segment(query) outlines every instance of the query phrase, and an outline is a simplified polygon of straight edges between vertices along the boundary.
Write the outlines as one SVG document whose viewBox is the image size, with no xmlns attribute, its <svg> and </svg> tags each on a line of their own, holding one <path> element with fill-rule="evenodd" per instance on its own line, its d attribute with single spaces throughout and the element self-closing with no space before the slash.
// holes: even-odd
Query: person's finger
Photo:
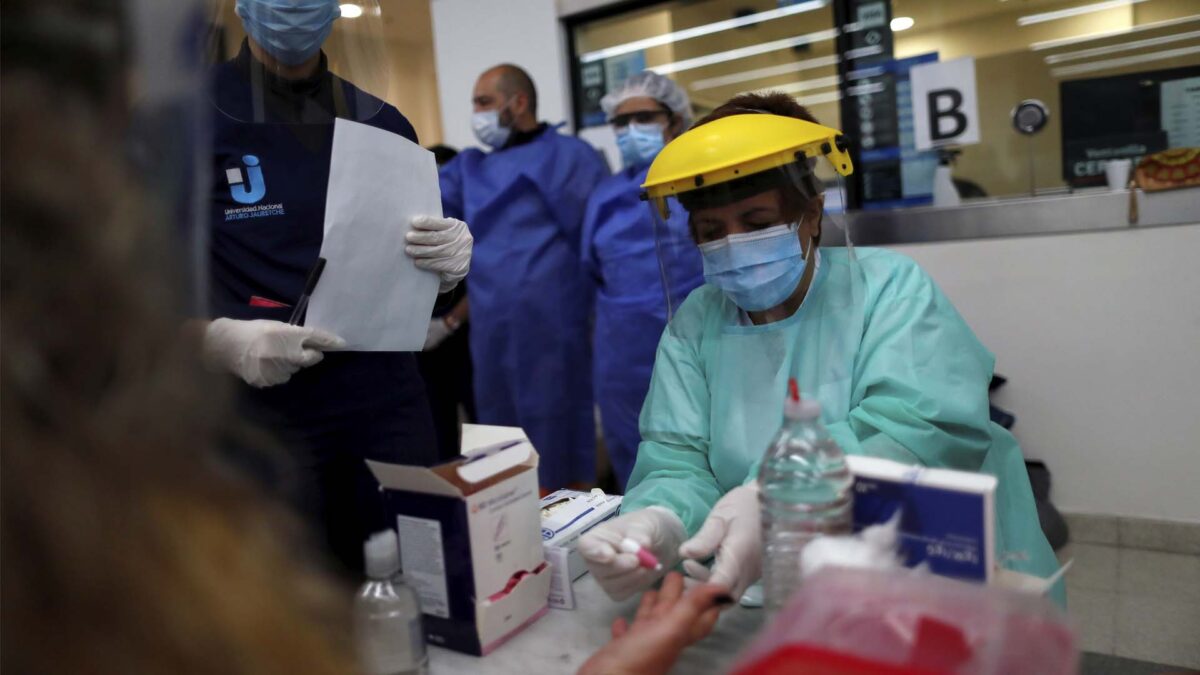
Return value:
<svg viewBox="0 0 1200 675">
<path fill-rule="evenodd" d="M 293 362 L 301 368 L 307 368 L 317 364 L 324 359 L 324 352 L 314 349 L 302 349 L 298 358 Z"/>
<path fill-rule="evenodd" d="M 458 233 L 451 230 L 411 230 L 405 234 L 406 243 L 414 245 L 431 246 L 440 245 L 458 240 Z"/>
<path fill-rule="evenodd" d="M 721 609 L 718 607 L 713 607 L 703 613 L 692 623 L 689 635 L 689 642 L 694 643 L 706 637 L 713 629 L 719 617 Z"/>
<path fill-rule="evenodd" d="M 454 219 L 448 218 L 425 215 L 416 215 L 410 221 L 410 226 L 414 229 L 439 231 L 449 229 L 455 226 L 458 221 Z"/>
<path fill-rule="evenodd" d="M 744 589 L 744 581 L 740 563 L 731 556 L 719 556 L 711 569 L 711 574 L 707 581 L 710 584 L 722 586 L 735 595 L 739 595 Z"/>
<path fill-rule="evenodd" d="M 702 584 L 690 589 L 671 611 L 670 619 L 683 626 L 690 643 L 702 638 L 710 632 L 722 609 L 733 602 L 724 588 L 710 584 Z"/>
<path fill-rule="evenodd" d="M 330 332 L 313 328 L 305 328 L 306 334 L 302 341 L 302 345 L 306 347 L 320 349 L 339 349 L 345 347 L 346 343 L 344 339 Z"/>
<path fill-rule="evenodd" d="M 622 617 L 618 617 L 612 622 L 611 629 L 611 635 L 613 639 L 621 638 L 628 630 L 628 622 Z"/>
<path fill-rule="evenodd" d="M 422 261 L 427 260 L 432 260 L 453 259 L 457 256 L 459 247 L 454 241 L 449 242 L 437 245 L 408 245 L 405 250 L 407 255 L 411 258 L 418 264 Z"/>
<path fill-rule="evenodd" d="M 679 548 L 679 555 L 685 558 L 698 559 L 704 559 L 710 557 L 726 536 L 727 530 L 727 524 L 724 518 L 711 516 L 704 521 L 702 526 L 695 536 L 683 543 Z"/>
<path fill-rule="evenodd" d="M 679 573 L 673 571 L 668 573 L 659 589 L 658 606 L 664 606 L 668 609 L 676 603 L 683 594 L 684 587 L 683 578 Z"/>
<path fill-rule="evenodd" d="M 634 624 L 649 619 L 653 609 L 658 595 L 657 591 L 651 589 L 644 592 L 634 617 Z"/>
<path fill-rule="evenodd" d="M 691 607 L 698 614 L 714 607 L 722 608 L 731 604 L 733 599 L 728 593 L 728 588 L 709 583 L 695 586 L 683 597 L 681 603 Z"/>
<path fill-rule="evenodd" d="M 440 274 L 457 271 L 458 263 L 452 259 L 446 258 L 412 258 L 414 265 L 419 268 Z"/>
<path fill-rule="evenodd" d="M 711 575 L 709 568 L 702 564 L 696 561 L 688 559 L 683 561 L 683 567 L 685 572 L 689 578 L 703 582 L 707 582 Z"/>
<path fill-rule="evenodd" d="M 603 564 L 611 562 L 620 553 L 619 549 L 620 535 L 601 525 L 584 534 L 578 541 L 577 549 L 582 557 L 586 560 Z"/>
<path fill-rule="evenodd" d="M 620 553 L 606 563 L 604 563 L 602 568 L 596 569 L 593 573 L 599 578 L 604 579 L 647 572 L 646 568 L 641 568 L 636 557 L 631 554 L 624 553 Z"/>
</svg>

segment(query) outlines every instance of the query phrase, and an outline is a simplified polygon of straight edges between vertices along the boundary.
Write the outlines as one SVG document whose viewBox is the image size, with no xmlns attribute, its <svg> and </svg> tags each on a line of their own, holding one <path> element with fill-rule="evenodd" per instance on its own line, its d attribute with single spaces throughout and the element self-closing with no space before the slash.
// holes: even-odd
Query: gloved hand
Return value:
<svg viewBox="0 0 1200 675">
<path fill-rule="evenodd" d="M 450 336 L 455 332 L 442 317 L 436 317 L 431 320 L 427 333 L 427 337 L 423 347 L 423 351 L 429 351 L 435 349 Z"/>
<path fill-rule="evenodd" d="M 683 567 L 690 577 L 728 588 L 733 598 L 739 598 L 749 586 L 760 578 L 762 569 L 762 555 L 760 506 L 758 496 L 758 483 L 757 481 L 732 489 L 718 501 L 696 535 L 680 546 L 679 553 L 684 559 Z M 711 571 L 698 562 L 712 556 L 715 550 L 715 560 Z"/>
<path fill-rule="evenodd" d="M 220 318 L 208 323 L 203 340 L 203 359 L 209 368 L 233 373 L 252 386 L 261 388 L 281 384 L 302 368 L 314 365 L 323 359 L 323 350 L 343 347 L 345 343 L 339 336 L 312 328 L 291 325 L 271 320 L 239 320 Z"/>
<path fill-rule="evenodd" d="M 442 277 L 439 292 L 444 293 L 454 288 L 469 272 L 473 243 L 473 238 L 466 223 L 457 219 L 418 215 L 411 220 L 412 229 L 406 235 L 406 252 L 418 267 L 436 272 Z"/>
<path fill-rule="evenodd" d="M 596 526 L 581 537 L 577 548 L 590 571 L 607 594 L 614 600 L 622 600 L 648 587 L 678 563 L 679 557 L 677 551 L 686 534 L 682 520 L 674 513 L 662 507 L 652 506 L 644 509 L 625 514 Z M 664 568 L 659 571 L 640 567 L 636 555 L 620 551 L 620 542 L 627 537 L 654 554 Z"/>
</svg>

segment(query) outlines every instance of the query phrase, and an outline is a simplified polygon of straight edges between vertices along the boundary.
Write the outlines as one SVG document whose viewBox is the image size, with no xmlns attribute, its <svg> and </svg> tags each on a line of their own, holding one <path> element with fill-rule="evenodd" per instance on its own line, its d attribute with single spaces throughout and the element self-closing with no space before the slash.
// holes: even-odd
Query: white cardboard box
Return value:
<svg viewBox="0 0 1200 675">
<path fill-rule="evenodd" d="M 972 581 L 987 583 L 992 581 L 995 563 L 994 495 L 998 480 L 993 476 L 980 473 L 908 465 L 884 459 L 865 456 L 847 456 L 847 465 L 855 477 L 854 530 L 887 522 L 896 512 L 900 511 L 899 548 L 908 565 L 927 564 L 931 573 Z"/>
<path fill-rule="evenodd" d="M 622 498 L 618 495 L 607 495 L 601 492 L 593 493 L 562 489 L 543 497 L 540 503 L 542 511 L 542 535 L 546 558 L 552 569 L 549 602 L 550 607 L 561 609 L 575 609 L 573 581 L 587 572 L 586 566 L 577 550 L 578 538 L 596 525 L 617 515 Z M 558 506 L 548 516 L 546 510 Z"/>
<path fill-rule="evenodd" d="M 406 580 L 414 586 L 422 605 L 426 635 L 429 643 L 475 655 L 485 655 L 546 612 L 552 570 L 543 557 L 537 477 L 538 454 L 520 429 L 464 425 L 462 458 L 433 467 L 405 466 L 372 461 L 367 462 L 383 489 L 400 538 L 401 561 Z"/>
</svg>

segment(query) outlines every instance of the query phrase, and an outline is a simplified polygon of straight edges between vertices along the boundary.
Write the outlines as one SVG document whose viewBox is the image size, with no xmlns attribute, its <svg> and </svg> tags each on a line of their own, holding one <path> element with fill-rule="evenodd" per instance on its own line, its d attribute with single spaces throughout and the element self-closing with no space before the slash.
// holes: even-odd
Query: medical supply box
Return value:
<svg viewBox="0 0 1200 675">
<path fill-rule="evenodd" d="M 621 495 L 607 495 L 598 489 L 589 492 L 561 489 L 542 498 L 540 503 L 542 528 L 541 533 L 546 558 L 552 569 L 549 599 L 550 607 L 558 609 L 574 609 L 576 605 L 572 583 L 588 571 L 577 549 L 578 539 L 586 532 L 600 523 L 617 515 L 621 502 Z"/>
<path fill-rule="evenodd" d="M 994 499 L 997 479 L 991 475 L 946 469 L 919 467 L 868 456 L 847 456 L 847 465 L 854 477 L 854 530 L 887 522 L 899 510 L 899 551 L 909 567 L 925 563 L 933 574 L 986 584 L 993 580 L 995 562 L 994 525 L 995 514 Z"/>
<path fill-rule="evenodd" d="M 473 655 L 485 655 L 546 613 L 551 573 L 543 555 L 538 498 L 537 453 L 521 429 L 464 424 L 461 458 L 433 467 L 404 466 L 367 460 L 370 468 L 381 485 L 400 539 L 401 564 L 405 580 L 418 592 L 428 643 Z"/>
</svg>

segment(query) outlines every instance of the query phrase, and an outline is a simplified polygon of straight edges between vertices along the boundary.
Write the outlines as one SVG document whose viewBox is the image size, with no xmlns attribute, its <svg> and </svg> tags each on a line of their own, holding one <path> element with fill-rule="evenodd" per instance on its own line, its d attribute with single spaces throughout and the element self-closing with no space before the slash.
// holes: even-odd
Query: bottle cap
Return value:
<svg viewBox="0 0 1200 675">
<path fill-rule="evenodd" d="M 372 579 L 385 579 L 393 577 L 400 569 L 400 560 L 397 533 L 393 530 L 389 529 L 373 534 L 364 545 L 364 556 L 367 576 Z"/>
<path fill-rule="evenodd" d="M 798 386 L 795 378 L 790 378 L 788 385 L 788 395 L 786 400 L 784 413 L 786 418 L 792 420 L 798 420 L 802 419 L 811 420 L 820 418 L 821 409 L 820 404 L 816 399 L 801 399 Z"/>
</svg>

